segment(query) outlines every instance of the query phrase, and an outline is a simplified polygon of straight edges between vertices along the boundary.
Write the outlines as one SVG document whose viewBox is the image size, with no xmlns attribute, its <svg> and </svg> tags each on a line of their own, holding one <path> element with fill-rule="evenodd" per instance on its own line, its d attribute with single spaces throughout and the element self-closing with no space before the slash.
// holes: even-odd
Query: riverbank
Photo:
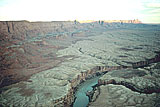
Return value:
<svg viewBox="0 0 160 107">
<path fill-rule="evenodd" d="M 113 72 L 116 70 L 118 72 L 114 72 L 117 73 L 113 75 L 117 76 L 121 76 L 128 79 L 134 76 L 135 77 L 141 77 L 145 75 L 148 75 L 143 71 L 137 69 L 140 68 L 149 67 L 150 64 L 154 64 L 155 63 L 160 62 L 160 53 L 157 53 L 157 55 L 155 55 L 155 57 L 145 61 L 136 62 L 136 63 L 132 65 L 132 67 L 128 66 L 130 67 L 125 66 L 125 67 L 110 67 L 109 66 L 107 70 L 107 67 L 106 67 L 104 71 L 107 71 L 103 74 L 105 75 L 101 77 L 100 78 L 96 84 L 91 78 L 91 80 L 87 80 L 83 82 L 81 87 L 81 85 L 77 87 L 80 90 L 76 90 L 76 92 L 78 91 L 78 93 L 83 94 L 83 95 L 81 96 L 76 94 L 76 98 L 80 100 L 79 101 L 77 101 L 77 100 L 73 103 L 78 106 L 82 106 L 82 104 L 84 107 L 88 105 L 87 103 L 88 101 L 91 102 L 90 104 L 92 104 L 92 102 L 95 102 L 98 97 L 98 96 L 102 94 L 100 91 L 100 86 L 105 85 L 111 84 L 118 85 L 122 85 L 131 90 L 134 92 L 145 93 L 145 94 L 160 93 L 160 88 L 142 88 L 141 90 L 136 87 L 135 86 L 135 85 L 125 82 L 124 82 L 125 80 L 118 82 L 114 79 L 112 79 L 112 78 L 106 81 L 104 79 L 108 78 L 109 77 L 104 77 L 106 74 L 107 76 L 110 70 L 111 74 Z M 92 85 L 93 87 L 93 89 L 87 90 L 84 91 L 83 88 L 91 87 Z M 82 102 L 81 102 L 80 98 L 81 99 L 82 96 L 84 97 L 84 99 L 82 98 L 83 99 Z M 89 84 L 91 82 L 95 83 L 95 85 Z M 89 85 L 87 86 L 83 85 L 83 84 L 87 84 Z M 104 69 L 103 67 L 97 67 L 99 68 Z M 137 64 L 136 68 L 135 69 L 135 64 Z M 148 62 L 148 61 L 152 61 L 153 62 Z M 84 105 L 81 103 L 84 102 Z M 117 68 L 118 69 L 115 69 L 112 68 Z M 86 97 L 87 95 L 88 97 L 88 98 Z M 109 69 L 110 68 L 111 68 L 113 69 Z M 97 77 L 92 77 L 95 78 Z M 152 72 L 151 70 L 150 72 Z M 77 97 L 81 97 L 79 98 Z"/>
<path fill-rule="evenodd" d="M 115 70 L 107 73 L 101 77 L 100 78 L 97 85 L 95 85 L 93 91 L 89 93 L 91 94 L 89 96 L 90 100 L 89 107 L 97 106 L 100 105 L 100 107 L 107 106 L 107 107 L 116 106 L 121 106 L 119 107 L 126 106 L 135 106 L 140 107 L 144 106 L 149 107 L 159 107 L 160 105 L 160 81 L 159 76 L 160 78 L 160 62 L 156 62 L 158 63 L 153 63 L 143 68 L 132 69 L 124 70 Z"/>
</svg>

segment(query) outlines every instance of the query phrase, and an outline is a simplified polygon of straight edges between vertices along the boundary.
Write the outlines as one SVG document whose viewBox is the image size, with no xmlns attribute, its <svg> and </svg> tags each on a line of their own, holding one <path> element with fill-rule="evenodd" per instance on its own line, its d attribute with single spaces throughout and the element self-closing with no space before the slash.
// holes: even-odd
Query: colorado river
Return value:
<svg viewBox="0 0 160 107">
<path fill-rule="evenodd" d="M 98 78 L 99 80 L 100 76 L 96 76 L 98 77 L 95 77 L 91 79 L 87 80 L 83 83 L 80 84 L 75 94 L 76 99 L 73 105 L 73 107 L 86 107 L 88 105 L 89 101 L 88 95 L 87 97 L 86 95 L 87 91 L 91 91 L 93 89 L 92 86 L 96 85 L 98 82 Z"/>
</svg>

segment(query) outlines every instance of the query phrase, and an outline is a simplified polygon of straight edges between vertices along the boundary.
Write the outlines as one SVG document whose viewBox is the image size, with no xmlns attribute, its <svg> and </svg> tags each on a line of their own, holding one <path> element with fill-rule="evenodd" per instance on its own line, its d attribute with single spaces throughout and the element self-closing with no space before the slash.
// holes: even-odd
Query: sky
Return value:
<svg viewBox="0 0 160 107">
<path fill-rule="evenodd" d="M 138 19 L 142 21 L 144 23 L 160 23 L 160 0 L 0 0 L 0 19 L 1 21 L 12 20 L 19 20 L 40 21 L 56 21 L 75 20 L 125 20 Z"/>
</svg>

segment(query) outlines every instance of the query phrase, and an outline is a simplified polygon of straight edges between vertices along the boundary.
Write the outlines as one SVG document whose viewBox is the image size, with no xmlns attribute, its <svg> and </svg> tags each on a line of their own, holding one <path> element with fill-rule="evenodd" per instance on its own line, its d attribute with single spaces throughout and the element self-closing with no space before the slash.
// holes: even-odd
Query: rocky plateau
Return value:
<svg viewBox="0 0 160 107">
<path fill-rule="evenodd" d="M 160 90 L 160 78 L 159 80 L 160 72 L 160 53 L 159 55 L 160 47 L 160 25 L 144 24 L 137 21 L 139 20 L 135 20 L 131 21 L 121 22 L 117 21 L 113 23 L 102 21 L 98 21 L 87 23 L 79 23 L 78 21 L 40 22 L 16 21 L 4 21 L 0 22 L 0 106 L 4 107 L 8 106 L 15 107 L 67 107 L 73 105 L 76 96 L 74 96 L 76 89 L 81 82 L 100 74 L 104 74 L 99 80 L 90 97 L 90 101 L 89 106 L 94 107 L 110 107 L 117 106 L 124 107 L 130 106 L 145 107 L 159 107 L 160 98 L 159 94 Z"/>
</svg>

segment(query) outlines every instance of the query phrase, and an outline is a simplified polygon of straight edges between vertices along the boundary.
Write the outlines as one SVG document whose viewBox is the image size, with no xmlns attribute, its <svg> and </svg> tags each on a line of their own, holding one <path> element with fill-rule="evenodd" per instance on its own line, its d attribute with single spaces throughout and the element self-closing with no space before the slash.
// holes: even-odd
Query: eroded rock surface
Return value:
<svg viewBox="0 0 160 107">
<path fill-rule="evenodd" d="M 99 83 L 100 87 L 96 90 L 99 92 L 98 96 L 96 91 L 94 96 L 93 94 L 94 101 L 90 103 L 90 105 L 91 107 L 98 106 L 98 104 L 102 104 L 100 105 L 108 107 L 114 106 L 119 107 L 133 106 L 140 107 L 159 107 L 160 105 L 160 81 L 159 76 L 160 69 L 156 66 L 159 66 L 159 63 L 155 63 L 157 64 L 152 64 L 149 66 L 142 69 L 143 68 L 139 69 L 122 70 L 112 71 L 106 74 L 100 78 Z M 105 86 L 100 86 L 103 84 Z M 96 97 L 95 99 L 94 97 L 97 96 Z"/>
<path fill-rule="evenodd" d="M 140 61 L 145 61 L 147 57 L 149 59 L 154 57 L 158 53 L 154 52 L 160 50 L 160 37 L 159 26 L 146 25 L 142 24 L 137 24 L 105 23 L 102 25 L 97 22 L 91 23 L 83 23 L 83 24 L 71 22 L 48 22 L 44 23 L 40 22 L 34 22 L 32 23 L 24 21 L 20 22 L 0 22 L 0 29 L 1 35 L 0 43 L 1 41 L 0 50 L 0 65 L 1 72 L 0 77 L 0 106 L 52 106 L 69 106 L 73 103 L 74 99 L 74 95 L 75 87 L 87 78 L 94 76 L 97 72 L 101 73 L 107 71 L 116 70 L 124 66 L 128 66 L 131 67 L 133 63 Z M 138 78 L 146 77 L 150 75 L 157 75 L 150 72 L 150 74 L 147 69 L 139 71 L 145 71 L 140 73 L 137 71 L 132 70 L 127 73 L 120 71 L 121 80 L 125 78 L 126 81 L 132 81 L 132 77 Z M 155 84 L 151 85 L 152 81 L 155 81 L 153 77 L 153 80 L 148 80 L 152 87 L 155 87 Z M 138 89 L 142 91 L 137 84 Z M 113 72 L 114 77 L 116 78 Z"/>
<path fill-rule="evenodd" d="M 90 107 L 159 107 L 160 94 L 154 93 L 147 95 L 149 94 L 142 94 L 132 91 L 124 86 L 120 85 L 118 85 L 108 84 L 110 85 L 100 86 L 100 94 L 96 100 L 95 102 L 91 102 L 89 106 Z"/>
</svg>

